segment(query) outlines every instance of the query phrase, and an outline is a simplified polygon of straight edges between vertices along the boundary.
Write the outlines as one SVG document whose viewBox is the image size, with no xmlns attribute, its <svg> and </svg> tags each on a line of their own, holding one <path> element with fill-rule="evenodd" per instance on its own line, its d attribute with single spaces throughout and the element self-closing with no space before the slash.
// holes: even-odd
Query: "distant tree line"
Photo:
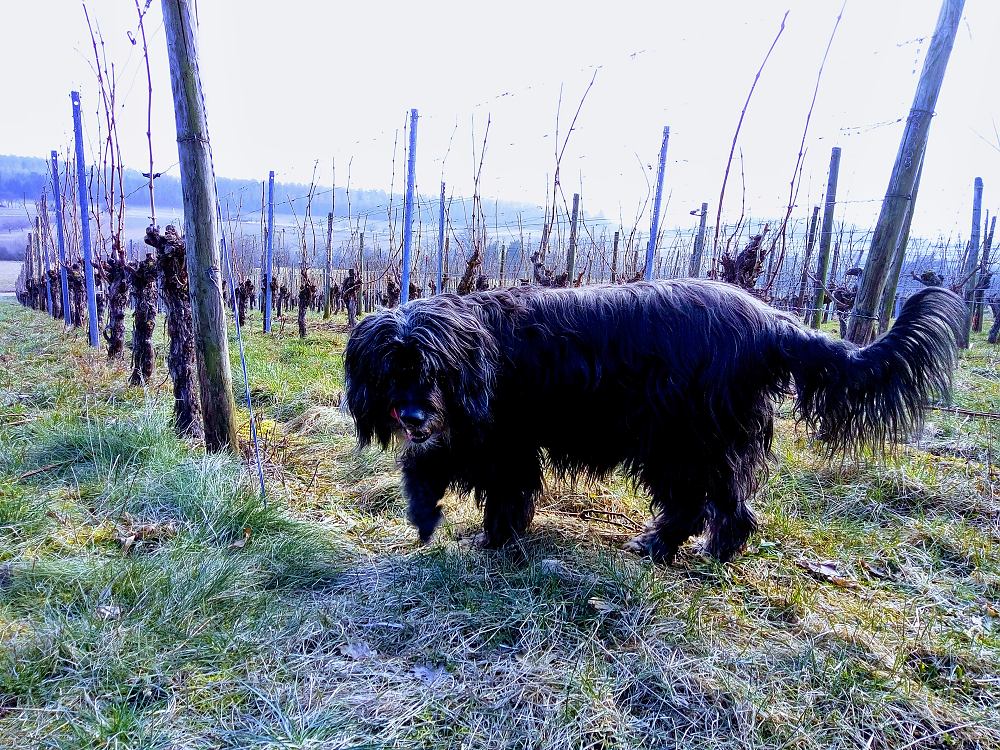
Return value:
<svg viewBox="0 0 1000 750">
<path fill-rule="evenodd" d="M 49 186 L 49 162 L 42 158 L 0 155 L 0 202 L 20 203 L 23 199 L 33 203 Z M 234 206 L 242 201 L 243 214 L 260 211 L 261 181 L 217 177 L 219 199 L 225 212 L 228 205 L 230 212 L 235 213 Z M 390 195 L 382 190 L 352 188 L 350 192 L 350 210 L 354 216 L 369 215 L 376 219 L 385 218 Z M 296 201 L 295 211 L 302 215 L 310 190 L 310 185 L 298 183 L 275 183 L 275 213 L 292 214 L 288 199 Z M 179 175 L 163 174 L 155 178 L 156 202 L 159 207 L 180 209 L 183 203 Z M 146 198 L 142 195 L 148 181 L 138 170 L 125 169 L 124 182 L 127 204 L 138 207 Z M 490 221 L 515 220 L 519 211 L 539 212 L 538 207 L 501 201 L 494 205 L 499 217 L 488 216 Z M 347 190 L 339 185 L 336 189 L 336 216 L 345 218 L 348 214 Z M 319 187 L 314 202 L 314 214 L 325 215 L 326 211 L 315 208 L 330 205 L 329 188 Z M 463 213 L 460 199 L 456 198 L 454 219 L 461 220 Z M 402 197 L 398 193 L 393 200 L 393 207 L 402 215 Z M 421 195 L 421 201 L 433 200 L 436 205 L 438 199 Z"/>
</svg>

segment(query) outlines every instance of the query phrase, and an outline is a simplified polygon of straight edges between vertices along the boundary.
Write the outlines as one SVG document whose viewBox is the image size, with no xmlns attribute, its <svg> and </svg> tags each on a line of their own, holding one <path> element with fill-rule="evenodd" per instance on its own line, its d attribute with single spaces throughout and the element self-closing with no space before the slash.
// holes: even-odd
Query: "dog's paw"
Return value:
<svg viewBox="0 0 1000 750">
<path fill-rule="evenodd" d="M 419 539 L 422 544 L 427 544 L 432 537 L 437 527 L 442 519 L 442 515 L 439 511 L 431 513 L 426 513 L 418 514 L 411 511 L 409 518 L 410 522 L 414 525 L 418 532 Z"/>
<path fill-rule="evenodd" d="M 483 531 L 478 533 L 473 536 L 468 538 L 469 545 L 475 548 L 482 549 L 496 549 L 503 545 L 501 544 L 497 544 L 491 536 L 487 532 Z"/>
<path fill-rule="evenodd" d="M 474 548 L 486 550 L 495 550 L 503 548 L 509 544 L 511 537 L 500 539 L 496 535 L 492 535 L 485 531 L 483 531 L 469 537 L 463 538 L 463 543 Z"/>
<path fill-rule="evenodd" d="M 663 564 L 671 564 L 677 552 L 677 547 L 665 544 L 655 532 L 651 531 L 642 534 L 632 539 L 623 546 L 624 550 L 640 556 L 650 558 L 653 562 Z"/>
</svg>

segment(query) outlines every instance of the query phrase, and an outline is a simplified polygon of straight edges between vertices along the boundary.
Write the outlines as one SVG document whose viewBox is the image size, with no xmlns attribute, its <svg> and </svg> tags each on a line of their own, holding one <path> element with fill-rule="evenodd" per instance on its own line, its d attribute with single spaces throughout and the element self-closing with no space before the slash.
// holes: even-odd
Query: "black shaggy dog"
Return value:
<svg viewBox="0 0 1000 750">
<path fill-rule="evenodd" d="M 670 561 L 683 541 L 707 528 L 707 551 L 724 562 L 740 550 L 757 525 L 748 503 L 765 471 L 771 445 L 776 404 L 794 385 L 796 414 L 833 451 L 850 451 L 904 437 L 918 425 L 925 402 L 950 388 L 956 334 L 966 310 L 958 296 L 939 288 L 927 288 L 910 298 L 891 331 L 865 349 L 812 331 L 733 286 L 701 279 L 557 290 L 520 289 L 424 299 L 365 317 L 350 337 L 345 351 L 346 395 L 361 446 L 377 440 L 385 449 L 396 436 L 404 440 L 400 460 L 410 519 L 426 542 L 442 517 L 438 503 L 449 487 L 474 494 L 485 513 L 481 545 L 495 548 L 524 533 L 532 519 L 546 464 L 561 475 L 605 476 L 619 466 L 651 492 L 652 522 L 628 547 L 660 561 Z"/>
</svg>

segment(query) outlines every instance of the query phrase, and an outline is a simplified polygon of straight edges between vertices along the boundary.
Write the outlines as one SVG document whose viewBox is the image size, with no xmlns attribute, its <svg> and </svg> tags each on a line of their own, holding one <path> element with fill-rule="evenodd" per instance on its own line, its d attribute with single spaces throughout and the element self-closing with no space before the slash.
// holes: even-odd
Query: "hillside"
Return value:
<svg viewBox="0 0 1000 750">
<path fill-rule="evenodd" d="M 50 163 L 42 158 L 7 155 L 0 155 L 0 202 L 21 203 L 23 199 L 31 203 L 43 192 L 50 189 Z M 261 198 L 261 181 L 217 177 L 219 200 L 225 205 L 227 200 L 234 206 L 241 201 L 247 211 L 259 210 Z M 355 187 L 350 190 L 350 207 L 353 215 L 377 214 L 379 219 L 385 215 L 390 195 L 382 190 Z M 309 192 L 308 184 L 275 182 L 275 212 L 291 216 L 293 204 L 300 217 L 303 213 Z M 183 205 L 179 173 L 176 166 L 154 180 L 157 207 L 165 209 L 180 209 Z M 533 216 L 541 211 L 537 206 L 507 201 L 488 201 L 484 209 L 488 214 L 489 223 L 509 221 L 516 222 L 517 212 L 530 212 Z M 131 207 L 141 207 L 144 201 L 148 206 L 147 181 L 138 170 L 126 169 L 124 175 L 125 192 Z M 325 216 L 331 204 L 331 186 L 317 186 L 315 214 Z M 336 187 L 336 217 L 348 217 L 348 197 L 345 185 Z M 420 196 L 420 202 L 439 204 L 439 195 Z M 428 210 L 427 222 L 438 213 Z M 395 199 L 401 210 L 402 202 L 398 193 Z M 453 201 L 459 205 L 463 199 L 457 196 Z M 267 174 L 260 177 L 266 182 Z"/>
</svg>

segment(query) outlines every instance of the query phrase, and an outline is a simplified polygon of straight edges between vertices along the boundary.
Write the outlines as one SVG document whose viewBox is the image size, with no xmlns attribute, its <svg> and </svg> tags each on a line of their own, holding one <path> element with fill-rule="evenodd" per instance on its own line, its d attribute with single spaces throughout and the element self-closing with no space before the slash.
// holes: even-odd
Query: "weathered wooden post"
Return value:
<svg viewBox="0 0 1000 750">
<path fill-rule="evenodd" d="M 406 190 L 404 205 L 403 230 L 402 268 L 401 279 L 401 295 L 400 304 L 406 304 L 409 299 L 410 275 L 410 259 L 412 247 L 412 232 L 415 177 L 418 113 L 416 109 L 411 108 Z"/>
<path fill-rule="evenodd" d="M 809 267 L 809 262 L 815 245 L 820 207 L 814 206 L 808 228 L 806 245 L 803 260 L 798 291 L 796 298 L 795 305 L 798 309 L 797 312 L 801 312 L 805 304 L 805 298 L 807 286 Z"/>
<path fill-rule="evenodd" d="M 446 185 L 442 180 L 440 189 L 439 224 L 437 273 L 436 280 L 436 294 L 440 294 L 444 292 L 443 285 L 443 275 L 445 248 L 445 195 Z"/>
<path fill-rule="evenodd" d="M 93 250 L 91 245 L 87 182 L 85 166 L 83 142 L 81 105 L 79 92 L 73 91 L 71 97 L 75 137 L 76 167 L 77 171 L 79 199 L 81 215 L 81 225 L 84 262 L 84 276 L 87 296 L 89 344 L 93 347 L 98 347 L 98 326 L 95 277 L 93 263 Z"/>
<path fill-rule="evenodd" d="M 62 296 L 62 308 L 65 326 L 72 326 L 69 296 L 68 273 L 67 268 L 62 206 L 59 182 L 58 159 L 57 151 L 51 150 L 52 186 L 55 206 L 60 273 Z"/>
<path fill-rule="evenodd" d="M 898 317 L 898 310 L 901 304 L 897 299 L 897 293 L 898 283 L 905 257 L 921 177 L 923 165 L 923 154 L 919 165 L 911 198 L 908 202 L 906 213 L 894 251 L 893 262 L 880 305 L 882 312 L 878 326 L 879 334 L 885 333 L 888 329 L 891 318 Z"/>
<path fill-rule="evenodd" d="M 878 318 L 879 304 L 887 279 L 892 258 L 906 213 L 907 203 L 914 198 L 913 190 L 919 165 L 926 148 L 931 120 L 942 84 L 964 6 L 964 0 L 943 0 L 936 27 L 930 43 L 873 236 L 864 272 L 850 319 L 846 338 L 858 345 L 867 345 L 873 338 Z"/>
<path fill-rule="evenodd" d="M 51 283 L 49 272 L 51 268 L 48 247 L 48 243 L 41 231 L 41 226 L 40 217 L 36 217 L 36 231 L 39 235 L 41 243 L 42 263 L 42 275 L 46 290 L 47 312 L 51 317 L 53 313 L 53 301 Z M 44 194 L 42 204 L 44 209 Z"/>
<path fill-rule="evenodd" d="M 820 324 L 824 307 L 826 303 L 826 296 L 825 292 L 830 265 L 830 253 L 832 238 L 841 153 L 840 147 L 832 147 L 821 234 L 816 280 L 811 314 L 811 328 L 818 329 Z M 810 319 L 807 313 L 806 320 Z"/>
<path fill-rule="evenodd" d="M 610 282 L 613 284 L 618 282 L 617 276 L 618 254 L 619 245 L 620 231 L 615 231 L 613 239 L 613 244 L 612 259 L 610 271 Z"/>
<path fill-rule="evenodd" d="M 688 276 L 696 278 L 700 276 L 706 229 L 708 203 L 702 202 L 700 211 L 699 228 L 696 237 L 693 251 L 689 267 L 689 271 Z"/>
<path fill-rule="evenodd" d="M 28 295 L 26 304 L 30 309 L 34 309 L 37 303 L 36 294 L 36 290 L 34 284 L 34 246 L 32 233 L 28 232 L 22 271 L 25 282 L 25 288 Z"/>
<path fill-rule="evenodd" d="M 324 319 L 329 319 L 331 314 L 331 298 L 332 256 L 332 239 L 334 214 L 332 210 L 328 215 L 328 224 L 326 254 L 326 261 L 324 277 L 324 310 L 323 315 Z"/>
<path fill-rule="evenodd" d="M 988 216 L 984 224 L 983 252 L 981 263 L 981 271 L 978 275 L 979 281 L 976 288 L 976 296 L 973 317 L 973 330 L 978 333 L 982 331 L 983 305 L 985 294 L 990 288 L 993 274 L 989 271 L 991 262 L 991 255 L 996 219 L 995 214 L 992 218 Z M 989 221 L 989 230 L 986 229 L 986 221 Z"/>
<path fill-rule="evenodd" d="M 273 243 L 274 233 L 273 229 L 274 185 L 274 170 L 269 172 L 267 200 L 266 252 L 265 269 L 265 291 L 263 325 L 263 331 L 268 334 L 271 330 L 272 312 L 273 250 Z"/>
<path fill-rule="evenodd" d="M 663 128 L 663 137 L 659 159 L 658 172 L 651 223 L 651 229 L 649 237 L 646 256 L 645 278 L 648 282 L 653 276 L 653 257 L 655 252 L 661 204 L 666 159 L 670 130 L 668 125 Z"/>
<path fill-rule="evenodd" d="M 567 254 L 566 268 L 568 285 L 573 286 L 575 282 L 575 270 L 577 243 L 580 195 L 575 192 L 573 199 L 569 243 Z"/>
<path fill-rule="evenodd" d="M 979 265 L 981 213 L 982 209 L 983 179 L 977 176 L 974 181 L 974 188 L 971 231 L 969 243 L 969 250 L 963 275 L 966 279 L 965 284 L 964 295 L 968 309 L 960 343 L 962 348 L 969 348 L 976 286 L 977 288 L 977 270 Z"/>
<path fill-rule="evenodd" d="M 36 215 L 34 221 L 34 226 L 35 230 L 33 234 L 29 234 L 29 244 L 32 255 L 32 266 L 35 283 L 36 293 L 36 309 L 41 310 L 44 308 L 45 298 L 42 292 L 44 286 L 46 275 L 45 271 L 43 267 L 41 249 L 41 226 L 40 217 Z"/>
<path fill-rule="evenodd" d="M 174 105 L 185 221 L 186 260 L 192 311 L 192 318 L 206 447 L 210 451 L 237 450 L 238 445 L 228 348 L 225 309 L 222 296 L 220 247 L 215 180 L 198 58 L 198 39 L 193 0 L 162 0 L 164 28 Z"/>
</svg>

